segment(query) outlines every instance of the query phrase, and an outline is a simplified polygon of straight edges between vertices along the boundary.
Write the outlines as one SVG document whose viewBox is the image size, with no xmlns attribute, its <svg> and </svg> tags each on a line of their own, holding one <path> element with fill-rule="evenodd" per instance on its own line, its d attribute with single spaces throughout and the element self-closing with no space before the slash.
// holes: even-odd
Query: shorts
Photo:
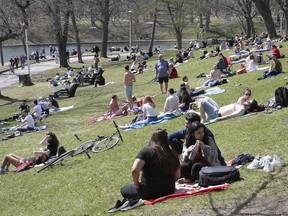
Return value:
<svg viewBox="0 0 288 216">
<path fill-rule="evenodd" d="M 132 94 L 133 86 L 131 85 L 128 86 L 127 84 L 125 87 L 125 94 L 128 96 L 132 96 Z"/>
<path fill-rule="evenodd" d="M 220 117 L 219 113 L 218 115 L 219 108 L 216 102 L 210 98 L 208 99 L 201 102 L 201 103 L 207 115 L 208 116 L 207 121 Z"/>
<path fill-rule="evenodd" d="M 117 116 L 122 115 L 123 110 L 121 108 L 117 110 L 114 114 Z"/>
<path fill-rule="evenodd" d="M 170 78 L 167 77 L 158 77 L 159 84 L 160 82 L 162 85 L 163 81 L 166 83 L 168 83 L 168 79 Z"/>
</svg>

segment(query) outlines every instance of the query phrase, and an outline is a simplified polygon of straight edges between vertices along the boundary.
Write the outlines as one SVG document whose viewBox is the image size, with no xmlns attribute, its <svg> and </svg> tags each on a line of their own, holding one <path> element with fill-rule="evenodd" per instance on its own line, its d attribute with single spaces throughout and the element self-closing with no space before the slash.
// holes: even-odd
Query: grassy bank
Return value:
<svg viewBox="0 0 288 216">
<path fill-rule="evenodd" d="M 53 167 L 38 174 L 36 168 L 17 174 L 0 175 L 1 198 L 0 215 L 106 215 L 107 209 L 111 207 L 120 196 L 119 189 L 124 185 L 132 182 L 130 171 L 134 159 L 139 150 L 146 145 L 151 134 L 157 127 L 165 128 L 170 132 L 184 128 L 184 117 L 179 117 L 163 124 L 150 126 L 122 133 L 124 141 L 109 151 L 99 154 L 91 154 L 91 160 L 83 155 L 65 161 L 62 166 Z M 167 201 L 154 205 L 141 207 L 126 213 L 117 213 L 117 215 L 190 215 L 205 215 L 209 212 L 216 215 L 234 212 L 238 214 L 251 206 L 256 206 L 268 199 L 273 201 L 280 196 L 287 195 L 287 168 L 279 169 L 272 173 L 266 173 L 261 170 L 247 170 L 245 165 L 240 171 L 243 181 L 236 182 L 229 186 L 228 190 L 205 195 Z M 106 82 L 114 81 L 114 84 L 95 88 L 91 86 L 77 88 L 76 98 L 58 99 L 60 107 L 75 105 L 75 109 L 49 116 L 45 122 L 48 131 L 52 131 L 56 133 L 61 143 L 67 150 L 72 149 L 80 143 L 72 136 L 77 133 L 83 141 L 95 138 L 99 134 L 107 135 L 114 131 L 113 123 L 109 120 L 89 125 L 87 120 L 99 116 L 107 111 L 111 95 L 117 93 L 120 99 L 124 99 L 123 82 L 123 67 L 128 62 L 118 62 L 108 63 L 105 59 L 101 59 L 101 65 L 105 70 Z M 277 154 L 288 162 L 287 149 L 287 107 L 271 114 L 260 113 L 252 116 L 232 119 L 209 125 L 226 160 L 235 158 L 238 154 L 249 153 L 255 155 L 270 155 Z M 252 95 L 258 102 L 266 104 L 268 99 L 272 97 L 276 88 L 285 84 L 285 74 L 273 78 L 260 81 L 256 80 L 263 71 L 229 77 L 229 83 L 219 87 L 226 89 L 224 93 L 212 97 L 220 106 L 234 102 L 242 94 L 243 88 L 247 86 L 252 89 Z M 1 92 L 6 98 L 0 100 L 0 119 L 12 116 L 23 99 L 28 100 L 28 104 L 32 107 L 32 101 L 40 96 L 46 96 L 60 87 L 54 89 L 48 88 L 48 84 L 45 79 L 63 71 L 63 69 L 55 69 L 33 78 L 34 86 L 28 87 L 12 87 Z M 38 144 L 46 132 L 38 131 L 0 143 L 0 157 L 12 152 L 24 157 L 31 156 L 32 151 L 39 148 Z M 159 94 L 159 84 L 154 82 L 147 84 L 155 75 L 152 70 L 156 61 L 156 56 L 148 61 L 148 72 L 138 76 L 132 93 L 138 97 L 157 94 L 155 101 L 158 111 L 162 111 L 166 95 Z M 177 67 L 180 77 L 187 75 L 190 80 L 190 86 L 194 87 L 199 86 L 204 82 L 204 78 L 195 78 L 199 74 L 203 72 L 208 73 L 217 59 L 213 58 L 200 61 L 195 59 L 200 55 L 200 51 L 195 51 L 195 58 Z M 128 124 L 135 116 L 129 116 L 115 119 L 119 125 Z M 170 87 L 178 88 L 182 78 L 177 78 L 169 81 Z M 176 51 L 167 51 L 164 55 L 166 59 L 175 55 Z M 276 204 L 265 211 L 277 212 Z M 286 59 L 282 59 L 283 69 L 287 71 Z M 288 210 L 286 204 L 280 213 L 284 213 Z M 81 68 L 82 64 L 72 64 L 76 68 Z M 284 43 L 282 53 L 288 52 Z M 226 51 L 225 56 L 231 55 L 232 51 Z M 234 86 L 234 83 L 241 83 L 241 86 Z M 13 121 L 8 126 L 17 124 Z M 86 62 L 87 66 L 92 62 Z M 235 70 L 239 67 L 233 66 Z"/>
</svg>

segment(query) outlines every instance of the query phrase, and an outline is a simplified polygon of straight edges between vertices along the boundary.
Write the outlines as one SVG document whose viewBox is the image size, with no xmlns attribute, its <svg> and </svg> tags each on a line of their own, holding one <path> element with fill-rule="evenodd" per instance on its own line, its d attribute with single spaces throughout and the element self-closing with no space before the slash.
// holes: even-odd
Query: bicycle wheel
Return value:
<svg viewBox="0 0 288 216">
<path fill-rule="evenodd" d="M 86 142 L 81 144 L 76 148 L 75 147 L 73 156 L 76 156 L 88 150 L 89 149 L 90 149 L 95 145 L 96 141 L 94 140 L 90 140 Z"/>
<path fill-rule="evenodd" d="M 96 142 L 94 146 L 92 147 L 92 151 L 95 153 L 99 153 L 110 149 L 114 147 L 119 141 L 119 138 L 117 137 L 110 137 L 106 138 L 100 141 Z"/>
</svg>

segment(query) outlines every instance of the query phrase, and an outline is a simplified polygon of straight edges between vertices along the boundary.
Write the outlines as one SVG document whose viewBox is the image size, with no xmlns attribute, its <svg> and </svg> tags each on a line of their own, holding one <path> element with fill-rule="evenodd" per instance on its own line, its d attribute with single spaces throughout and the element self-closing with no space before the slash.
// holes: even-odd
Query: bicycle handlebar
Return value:
<svg viewBox="0 0 288 216">
<path fill-rule="evenodd" d="M 78 141 L 82 141 L 78 136 L 77 134 L 74 134 L 74 136 Z"/>
<path fill-rule="evenodd" d="M 119 130 L 118 126 L 114 120 L 113 121 L 113 122 L 118 134 L 119 134 L 119 137 L 123 143 L 123 138 Z"/>
</svg>

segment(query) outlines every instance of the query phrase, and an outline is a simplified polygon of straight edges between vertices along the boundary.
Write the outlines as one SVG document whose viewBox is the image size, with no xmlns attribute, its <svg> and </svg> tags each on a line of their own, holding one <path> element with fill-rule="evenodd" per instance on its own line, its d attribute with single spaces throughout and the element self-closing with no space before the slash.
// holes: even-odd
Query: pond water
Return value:
<svg viewBox="0 0 288 216">
<path fill-rule="evenodd" d="M 5 64 L 7 64 L 10 58 L 15 58 L 13 57 L 17 56 L 19 57 L 22 53 L 24 56 L 24 47 L 21 45 L 17 45 L 15 46 L 3 46 L 3 50 L 4 60 Z M 173 49 L 175 45 L 176 41 L 154 41 L 154 48 L 159 46 L 163 49 Z M 49 55 L 50 51 L 50 44 L 47 44 L 43 45 L 29 45 L 29 52 L 30 54 L 38 49 L 38 50 L 40 54 L 43 47 L 45 50 L 46 55 Z M 140 49 L 144 51 L 148 50 L 149 44 L 150 41 L 146 40 L 148 41 L 141 41 L 132 43 L 132 47 L 138 45 Z M 109 42 L 108 44 L 108 48 L 113 47 L 118 47 L 121 51 L 124 47 L 125 46 L 129 46 L 129 42 Z M 101 50 L 101 43 L 82 43 L 81 46 L 82 51 L 88 50 L 95 46 L 96 44 Z M 67 44 L 67 49 L 71 52 L 74 48 L 76 51 L 76 44 Z M 183 43 L 183 47 L 187 47 L 190 41 L 186 40 L 181 43 Z M 51 46 L 55 46 L 55 44 L 51 44 Z"/>
</svg>

